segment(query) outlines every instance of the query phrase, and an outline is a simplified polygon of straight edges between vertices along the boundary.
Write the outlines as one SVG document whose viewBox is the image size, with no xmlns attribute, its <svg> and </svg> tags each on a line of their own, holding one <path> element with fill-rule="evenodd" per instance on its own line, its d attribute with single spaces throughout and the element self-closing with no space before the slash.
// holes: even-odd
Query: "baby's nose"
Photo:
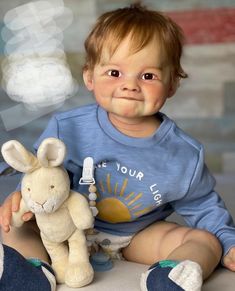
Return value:
<svg viewBox="0 0 235 291">
<path fill-rule="evenodd" d="M 140 91 L 140 86 L 139 88 L 138 80 L 135 78 L 126 78 L 121 86 L 122 91 L 123 90 L 132 91 L 138 91 L 136 92 Z"/>
</svg>

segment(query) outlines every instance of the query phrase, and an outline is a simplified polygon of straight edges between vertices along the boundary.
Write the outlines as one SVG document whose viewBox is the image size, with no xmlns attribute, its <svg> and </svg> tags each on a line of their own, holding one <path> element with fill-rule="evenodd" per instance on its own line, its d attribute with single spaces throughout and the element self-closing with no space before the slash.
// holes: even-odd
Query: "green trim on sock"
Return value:
<svg viewBox="0 0 235 291">
<path fill-rule="evenodd" d="M 36 267 L 40 267 L 42 264 L 41 260 L 36 258 L 31 258 L 26 260 L 28 261 L 28 262 L 32 264 L 32 265 Z"/>
<path fill-rule="evenodd" d="M 159 264 L 161 268 L 164 268 L 169 267 L 173 268 L 180 263 L 178 262 L 180 261 L 166 260 L 162 260 L 164 261 L 160 261 Z"/>
</svg>

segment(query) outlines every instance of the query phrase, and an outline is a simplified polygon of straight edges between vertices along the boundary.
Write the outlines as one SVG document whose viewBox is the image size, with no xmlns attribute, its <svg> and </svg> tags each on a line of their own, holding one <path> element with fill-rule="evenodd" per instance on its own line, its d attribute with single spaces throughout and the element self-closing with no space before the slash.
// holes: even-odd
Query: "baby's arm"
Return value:
<svg viewBox="0 0 235 291">
<path fill-rule="evenodd" d="M 230 268 L 231 264 L 227 261 L 235 261 L 235 256 L 230 255 L 233 253 L 231 248 L 235 247 L 235 226 L 232 217 L 218 193 L 214 190 L 215 186 L 215 179 L 210 173 L 204 162 L 204 151 L 202 147 L 197 161 L 195 160 L 193 176 L 190 175 L 190 184 L 185 195 L 174 201 L 171 204 L 177 213 L 183 216 L 186 222 L 190 227 L 207 230 L 216 236 L 219 240 L 223 249 L 223 256 L 225 256 L 224 260 L 226 267 Z M 229 251 L 231 249 L 231 254 Z"/>
<path fill-rule="evenodd" d="M 7 197 L 3 203 L 0 208 L 0 225 L 3 231 L 5 232 L 9 232 L 10 228 L 11 221 L 13 212 L 18 212 L 19 210 L 21 198 L 21 193 L 22 192 L 18 191 L 13 193 Z M 31 212 L 28 212 L 23 214 L 22 219 L 23 221 L 27 221 L 31 219 L 33 215 Z"/>
</svg>

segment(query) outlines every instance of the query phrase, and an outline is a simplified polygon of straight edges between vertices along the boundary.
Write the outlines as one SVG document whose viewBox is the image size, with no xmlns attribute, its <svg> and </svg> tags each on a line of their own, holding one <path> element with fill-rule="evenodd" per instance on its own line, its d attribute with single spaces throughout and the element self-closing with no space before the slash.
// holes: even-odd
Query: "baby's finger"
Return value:
<svg viewBox="0 0 235 291">
<path fill-rule="evenodd" d="M 10 230 L 10 225 L 8 224 L 6 225 L 2 225 L 1 228 L 4 232 L 9 232 Z"/>
<path fill-rule="evenodd" d="M 11 199 L 7 200 L 4 204 L 4 206 L 2 206 L 2 211 L 1 216 L 2 214 L 1 220 L 2 220 L 1 222 L 3 227 L 5 226 L 8 230 L 11 219 L 12 214 L 11 205 Z"/>
<path fill-rule="evenodd" d="M 17 212 L 19 209 L 19 207 L 21 199 L 21 192 L 16 192 L 12 194 L 12 204 L 11 209 L 13 212 Z"/>
<path fill-rule="evenodd" d="M 225 265 L 225 267 L 229 269 L 229 270 L 234 272 L 235 270 L 235 264 L 232 262 L 227 262 L 223 265 Z"/>
<path fill-rule="evenodd" d="M 27 212 L 25 213 L 24 213 L 22 217 L 23 221 L 26 221 L 24 222 L 31 220 L 34 214 L 31 212 Z"/>
<path fill-rule="evenodd" d="M 2 224 L 2 206 L 0 206 L 0 227 Z"/>
</svg>

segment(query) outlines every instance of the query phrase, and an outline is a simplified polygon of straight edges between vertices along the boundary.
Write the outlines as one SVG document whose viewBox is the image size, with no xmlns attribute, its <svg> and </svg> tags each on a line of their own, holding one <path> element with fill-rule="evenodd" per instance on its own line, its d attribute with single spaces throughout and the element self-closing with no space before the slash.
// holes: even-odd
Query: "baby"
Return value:
<svg viewBox="0 0 235 291">
<path fill-rule="evenodd" d="M 201 290 L 202 282 L 210 275 L 221 260 L 226 268 L 235 271 L 235 227 L 228 211 L 218 194 L 214 191 L 215 181 L 209 172 L 204 162 L 204 151 L 202 145 L 182 131 L 173 121 L 160 111 L 168 98 L 173 96 L 179 85 L 180 79 L 188 77 L 180 64 L 183 37 L 181 29 L 169 18 L 158 12 L 149 10 L 139 5 L 132 6 L 108 12 L 100 16 L 85 42 L 86 58 L 83 74 L 86 87 L 94 94 L 95 104 L 88 105 L 53 116 L 45 130 L 35 145 L 35 150 L 45 137 L 58 137 L 65 143 L 68 149 L 67 158 L 64 165 L 69 173 L 72 188 L 88 196 L 88 189 L 79 183 L 82 171 L 83 160 L 88 156 L 92 156 L 95 164 L 95 178 L 97 185 L 97 206 L 99 213 L 95 220 L 96 242 L 113 257 L 122 257 L 129 261 L 152 265 L 141 277 L 141 290 L 185 290 L 192 291 Z M 0 210 L 4 253 L 6 258 L 13 247 L 26 258 L 33 257 L 42 264 L 49 262 L 33 221 L 26 223 L 23 230 L 10 229 L 9 225 L 12 211 L 17 211 L 21 197 L 20 192 L 15 192 L 6 199 Z M 28 278 L 41 290 L 53 290 L 54 286 L 40 288 L 41 277 L 45 276 L 49 282 L 53 282 L 53 273 L 48 264 L 48 272 L 40 273 L 37 280 Z M 174 211 L 183 216 L 188 226 L 182 226 L 164 220 Z M 19 255 L 16 251 L 12 257 L 4 261 L 2 278 L 0 283 L 10 276 L 10 261 Z M 21 219 L 28 220 L 32 217 L 31 213 L 26 213 Z M 24 273 L 25 264 L 15 270 Z M 31 248 L 27 249 L 30 242 Z"/>
</svg>

